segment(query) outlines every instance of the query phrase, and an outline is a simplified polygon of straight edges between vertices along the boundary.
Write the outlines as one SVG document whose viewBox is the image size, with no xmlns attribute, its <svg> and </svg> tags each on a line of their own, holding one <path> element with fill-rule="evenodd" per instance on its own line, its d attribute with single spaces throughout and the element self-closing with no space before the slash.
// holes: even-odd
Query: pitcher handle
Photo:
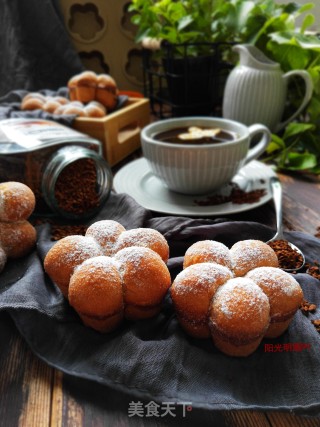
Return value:
<svg viewBox="0 0 320 427">
<path fill-rule="evenodd" d="M 275 132 L 279 131 L 295 118 L 296 118 L 310 100 L 312 96 L 313 90 L 313 83 L 310 75 L 307 71 L 303 70 L 293 70 L 283 75 L 284 80 L 288 80 L 293 76 L 299 76 L 304 80 L 305 84 L 305 94 L 303 99 L 299 107 L 294 114 L 291 115 L 288 119 L 284 121 L 279 123 L 276 127 Z"/>
<path fill-rule="evenodd" d="M 262 136 L 260 140 L 251 148 L 248 151 L 244 164 L 246 164 L 253 160 L 258 158 L 265 150 L 269 143 L 271 139 L 271 133 L 269 129 L 265 126 L 261 124 L 255 124 L 248 127 L 249 133 L 249 138 L 251 142 L 253 138 L 253 137 L 257 135 L 262 134 Z"/>
</svg>

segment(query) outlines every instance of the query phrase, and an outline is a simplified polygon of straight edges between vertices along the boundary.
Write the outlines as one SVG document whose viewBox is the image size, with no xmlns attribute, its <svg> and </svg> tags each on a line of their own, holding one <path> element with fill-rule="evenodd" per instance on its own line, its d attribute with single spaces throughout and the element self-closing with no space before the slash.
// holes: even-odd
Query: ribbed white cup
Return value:
<svg viewBox="0 0 320 427">
<path fill-rule="evenodd" d="M 168 119 L 152 123 L 144 128 L 141 133 L 141 141 L 143 153 L 153 173 L 171 190 L 184 194 L 195 195 L 206 194 L 228 183 L 244 164 L 260 156 L 270 141 L 270 131 L 264 126 L 259 124 L 248 127 L 232 120 L 209 117 L 188 117 L 182 118 Z M 187 144 L 181 143 L 177 144 L 156 140 L 155 136 L 160 133 L 171 129 L 192 126 L 207 128 L 217 127 L 234 133 L 238 136 L 234 140 L 220 143 L 206 144 Z M 250 143 L 253 135 L 262 134 L 260 141 L 250 150 Z"/>
</svg>

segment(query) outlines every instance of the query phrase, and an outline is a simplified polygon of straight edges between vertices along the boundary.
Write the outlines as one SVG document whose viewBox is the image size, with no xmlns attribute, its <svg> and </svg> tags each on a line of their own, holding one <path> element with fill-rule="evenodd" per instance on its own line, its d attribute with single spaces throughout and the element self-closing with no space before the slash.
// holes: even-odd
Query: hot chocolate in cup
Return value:
<svg viewBox="0 0 320 427">
<path fill-rule="evenodd" d="M 186 117 L 161 120 L 150 124 L 141 131 L 141 141 L 143 153 L 153 174 L 161 180 L 163 184 L 173 191 L 184 194 L 195 195 L 207 194 L 229 183 L 236 174 L 244 165 L 260 156 L 265 150 L 271 138 L 270 132 L 266 126 L 259 124 L 247 126 L 233 120 L 211 117 Z"/>
</svg>

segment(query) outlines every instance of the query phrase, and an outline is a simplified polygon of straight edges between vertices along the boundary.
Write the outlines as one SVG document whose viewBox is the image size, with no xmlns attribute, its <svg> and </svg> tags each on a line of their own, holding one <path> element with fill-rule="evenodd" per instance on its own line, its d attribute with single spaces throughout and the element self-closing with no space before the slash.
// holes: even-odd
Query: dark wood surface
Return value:
<svg viewBox="0 0 320 427">
<path fill-rule="evenodd" d="M 311 427 L 320 426 L 320 418 L 310 417 L 306 418 L 291 413 L 243 411 L 230 411 L 216 412 L 193 409 L 183 417 L 182 412 L 175 411 L 175 417 L 168 415 L 162 418 L 152 417 L 130 417 L 128 412 L 131 401 L 137 399 L 89 382 L 77 380 L 51 368 L 33 354 L 21 337 L 9 315 L 5 313 L 0 313 L 0 427 L 22 426 L 27 427 L 66 426 L 70 427 L 85 426 L 115 426 L 120 427 L 133 426 L 204 426 L 265 427 L 276 426 Z M 312 235 L 319 233 L 320 221 L 319 211 L 320 201 L 320 180 L 313 177 L 297 177 L 279 174 L 284 188 L 284 217 L 285 229 L 303 231 Z M 273 202 L 268 202 L 265 206 L 232 217 L 236 220 L 252 220 L 271 226 L 275 225 Z"/>
</svg>

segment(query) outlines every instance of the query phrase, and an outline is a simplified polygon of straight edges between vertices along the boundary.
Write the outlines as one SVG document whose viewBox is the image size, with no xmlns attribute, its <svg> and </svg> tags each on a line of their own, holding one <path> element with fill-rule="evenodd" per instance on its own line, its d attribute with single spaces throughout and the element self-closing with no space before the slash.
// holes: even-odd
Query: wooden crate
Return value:
<svg viewBox="0 0 320 427">
<path fill-rule="evenodd" d="M 150 109 L 149 100 L 145 98 L 129 98 L 126 106 L 115 112 L 102 118 L 91 118 L 79 117 L 75 119 L 73 127 L 77 130 L 101 141 L 102 143 L 104 156 L 108 162 L 110 166 L 113 166 L 122 160 L 140 147 L 140 133 L 143 127 L 150 123 Z"/>
</svg>

